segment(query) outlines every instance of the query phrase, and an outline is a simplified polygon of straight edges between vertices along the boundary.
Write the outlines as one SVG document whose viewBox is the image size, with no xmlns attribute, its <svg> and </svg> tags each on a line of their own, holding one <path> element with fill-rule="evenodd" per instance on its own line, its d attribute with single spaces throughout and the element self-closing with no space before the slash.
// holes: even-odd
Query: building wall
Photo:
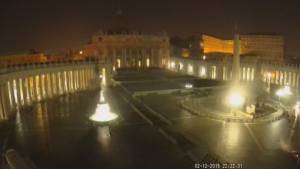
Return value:
<svg viewBox="0 0 300 169">
<path fill-rule="evenodd" d="M 281 62 L 283 61 L 284 57 L 284 41 L 283 36 L 279 35 L 242 35 L 240 36 L 241 44 L 241 48 L 240 50 L 242 55 L 249 55 L 257 57 L 262 60 Z M 226 53 L 233 54 L 233 40 L 224 40 L 210 36 L 206 35 L 202 36 L 204 54 L 215 53 Z"/>
<path fill-rule="evenodd" d="M 97 35 L 93 36 L 91 42 L 84 47 L 83 52 L 83 57 L 90 57 L 102 60 L 110 60 L 112 64 L 115 68 L 134 67 L 165 67 L 170 54 L 169 50 L 170 50 L 169 40 L 168 36 L 164 35 L 159 36 L 157 35 L 126 34 L 106 34 L 102 33 Z"/>
<path fill-rule="evenodd" d="M 240 36 L 241 42 L 241 53 L 244 54 L 253 54 L 258 56 L 262 59 L 266 60 L 270 60 L 283 61 L 284 53 L 284 41 L 282 36 L 276 35 L 242 35 Z"/>
<path fill-rule="evenodd" d="M 204 54 L 211 53 L 233 53 L 233 40 L 224 40 L 210 36 L 206 35 L 203 35 L 202 38 L 203 44 L 203 48 Z"/>
<path fill-rule="evenodd" d="M 37 54 L 20 54 L 16 55 L 0 56 L 0 66 L 14 65 L 19 64 L 37 63 L 47 62 L 47 58 L 43 53 L 39 53 Z"/>
</svg>

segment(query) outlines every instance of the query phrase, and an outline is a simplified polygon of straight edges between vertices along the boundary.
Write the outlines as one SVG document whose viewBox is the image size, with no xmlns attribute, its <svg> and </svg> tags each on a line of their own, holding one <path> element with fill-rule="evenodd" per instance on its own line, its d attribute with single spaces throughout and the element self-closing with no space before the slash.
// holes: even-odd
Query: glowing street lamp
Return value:
<svg viewBox="0 0 300 169">
<path fill-rule="evenodd" d="M 279 97 L 283 97 L 292 95 L 292 94 L 291 90 L 289 86 L 284 86 L 284 87 L 276 91 L 276 95 Z"/>
<path fill-rule="evenodd" d="M 280 98 L 282 97 L 286 97 L 292 95 L 292 94 L 291 90 L 289 86 L 284 86 L 284 87 L 276 91 L 276 94 L 278 97 L 280 103 Z"/>
<path fill-rule="evenodd" d="M 191 83 L 187 83 L 186 85 L 185 83 L 185 88 L 189 89 L 193 88 L 193 85 Z"/>
<path fill-rule="evenodd" d="M 171 69 L 174 69 L 175 67 L 175 62 L 171 62 L 170 67 L 171 65 Z"/>
<path fill-rule="evenodd" d="M 245 102 L 245 97 L 241 95 L 241 93 L 237 91 L 230 93 L 230 95 L 228 97 L 228 104 L 232 107 L 236 108 L 242 106 Z"/>
</svg>

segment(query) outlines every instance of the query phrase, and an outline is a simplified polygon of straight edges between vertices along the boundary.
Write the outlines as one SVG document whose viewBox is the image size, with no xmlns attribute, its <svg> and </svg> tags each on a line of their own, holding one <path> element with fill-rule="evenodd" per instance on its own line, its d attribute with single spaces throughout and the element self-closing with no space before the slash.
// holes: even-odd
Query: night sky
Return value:
<svg viewBox="0 0 300 169">
<path fill-rule="evenodd" d="M 121 0 L 121 7 L 125 16 L 128 18 L 128 24 L 130 28 L 150 33 L 156 33 L 165 31 L 172 36 L 176 35 L 185 36 L 195 34 L 204 33 L 230 39 L 233 35 L 235 23 L 238 23 L 238 28 L 240 33 L 279 33 L 285 36 L 286 48 L 286 55 L 300 58 L 300 3 L 296 1 L 260 0 L 197 0 Z M 62 51 L 69 48 L 78 48 L 89 40 L 92 35 L 100 29 L 108 29 L 112 23 L 113 14 L 118 7 L 117 0 L 87 0 L 83 1 L 75 0 L 53 0 L 49 1 L 41 0 L 24 0 L 16 1 L 12 0 L 10 1 L 1 2 L 0 9 L 0 55 L 23 53 L 32 48 L 49 53 Z"/>
</svg>

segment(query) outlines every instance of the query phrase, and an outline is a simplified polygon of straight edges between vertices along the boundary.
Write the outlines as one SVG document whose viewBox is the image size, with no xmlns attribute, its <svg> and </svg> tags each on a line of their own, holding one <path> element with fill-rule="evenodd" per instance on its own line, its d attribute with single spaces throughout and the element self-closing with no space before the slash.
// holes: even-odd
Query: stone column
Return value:
<svg viewBox="0 0 300 169">
<path fill-rule="evenodd" d="M 51 73 L 50 76 L 51 76 L 51 80 L 52 84 L 51 83 L 52 89 L 52 95 L 53 97 L 57 94 L 57 90 L 56 87 L 57 86 L 56 82 L 57 84 L 56 80 L 55 73 Z"/>
<path fill-rule="evenodd" d="M 24 80 L 24 91 L 25 103 L 28 105 L 30 105 L 31 101 L 31 98 L 29 86 L 29 77 L 26 77 Z"/>
<path fill-rule="evenodd" d="M 81 86 L 81 90 L 85 89 L 84 88 L 84 80 L 83 73 L 83 69 L 81 69 L 80 72 L 80 78 Z"/>
<path fill-rule="evenodd" d="M 65 94 L 64 93 L 63 80 L 62 76 L 62 72 L 60 72 L 62 71 L 58 72 L 58 80 L 59 84 L 58 82 L 59 86 L 59 95 Z"/>
<path fill-rule="evenodd" d="M 84 89 L 85 86 L 84 81 L 84 69 L 82 69 L 80 70 L 81 74 L 81 89 Z"/>
<path fill-rule="evenodd" d="M 87 68 L 83 69 L 83 82 L 84 86 L 83 84 L 84 89 L 86 89 L 86 69 Z"/>
<path fill-rule="evenodd" d="M 67 71 L 63 71 L 63 79 L 64 93 L 67 94 L 68 92 L 68 86 L 67 81 L 68 83 L 67 75 Z"/>
<path fill-rule="evenodd" d="M 15 109 L 16 105 L 16 103 L 13 87 L 13 80 L 9 80 L 7 86 L 8 90 L 7 88 L 10 100 L 10 103 L 11 109 Z"/>
<path fill-rule="evenodd" d="M 4 103 L 2 95 L 4 91 L 3 92 L 2 83 L 0 86 L 0 95 L 1 93 L 0 98 L 0 124 L 1 122 L 2 121 L 6 119 L 6 115 L 4 107 Z"/>
<path fill-rule="evenodd" d="M 19 106 L 21 105 L 21 98 L 20 91 L 19 78 L 15 78 L 17 79 L 14 79 L 13 84 L 14 82 L 13 87 L 13 91 L 17 93 L 14 93 L 15 98 L 16 102 L 16 105 Z"/>
<path fill-rule="evenodd" d="M 151 48 L 151 53 L 149 59 L 149 66 L 147 67 L 151 67 L 152 63 L 153 65 L 154 57 L 154 48 Z"/>
<path fill-rule="evenodd" d="M 44 93 L 43 78 L 43 74 L 39 74 L 38 76 L 39 76 L 38 82 L 39 86 L 40 100 L 43 100 L 44 98 Z"/>
<path fill-rule="evenodd" d="M 71 83 L 70 79 L 71 81 L 70 76 L 70 71 L 66 71 L 66 80 L 67 90 L 69 94 L 71 91 L 71 86 L 70 83 L 71 85 L 70 81 Z"/>
<path fill-rule="evenodd" d="M 8 118 L 8 117 L 10 113 L 11 109 L 9 101 L 9 99 L 8 92 L 7 87 L 8 89 L 7 84 L 4 83 L 0 85 L 1 92 L 0 93 L 1 102 L 0 107 L 2 111 L 2 116 L 3 120 L 9 119 Z"/>
<path fill-rule="evenodd" d="M 298 90 L 299 87 L 299 72 L 296 72 L 296 86 Z"/>
<path fill-rule="evenodd" d="M 90 83 L 93 83 L 93 73 L 92 73 L 94 69 L 90 69 L 89 72 L 89 86 L 93 87 L 91 86 L 94 86 Z"/>
<path fill-rule="evenodd" d="M 79 90 L 82 90 L 82 81 L 81 70 L 76 71 L 78 72 L 78 86 Z"/>
<path fill-rule="evenodd" d="M 162 50 L 160 47 L 158 50 L 158 54 L 157 58 L 158 62 L 156 66 L 155 64 L 155 66 L 161 67 L 162 63 Z M 218 78 L 218 75 L 217 76 Z"/>
<path fill-rule="evenodd" d="M 76 71 L 74 70 L 72 70 L 72 77 L 71 75 L 72 79 L 72 92 L 76 91 Z"/>
<path fill-rule="evenodd" d="M 65 82 L 65 78 L 64 71 L 60 72 L 60 78 L 61 82 L 62 94 L 65 94 L 66 92 Z"/>
<path fill-rule="evenodd" d="M 35 101 L 38 102 L 39 100 L 39 96 L 40 96 L 38 92 L 39 92 L 40 88 L 41 87 L 37 85 L 39 85 L 39 76 L 35 75 L 34 78 L 34 87 L 35 97 Z M 38 76 L 38 80 L 37 78 Z"/>
<path fill-rule="evenodd" d="M 39 101 L 43 99 L 43 91 L 42 80 L 42 76 L 40 73 L 38 76 L 38 82 L 37 80 L 38 87 L 39 97 Z"/>
<path fill-rule="evenodd" d="M 288 81 L 288 74 L 285 70 L 284 72 L 284 81 L 283 85 L 287 85 L 286 84 Z"/>
<path fill-rule="evenodd" d="M 49 98 L 53 97 L 53 85 L 51 75 L 51 73 L 49 73 L 47 74 L 47 78 L 48 92 L 48 96 Z"/>
<path fill-rule="evenodd" d="M 295 80 L 296 82 L 296 75 L 294 71 L 292 73 L 292 84 L 291 84 L 294 88 L 295 86 L 295 82 L 296 84 Z"/>
<path fill-rule="evenodd" d="M 72 92 L 74 91 L 73 82 L 74 84 L 73 77 L 73 70 L 69 71 L 69 82 L 68 80 L 69 84 L 69 91 Z"/>
<path fill-rule="evenodd" d="M 63 79 L 63 82 L 64 94 L 67 94 L 68 92 L 68 86 L 67 81 L 68 83 L 67 75 L 67 71 L 63 71 L 62 75 Z"/>
<path fill-rule="evenodd" d="M 58 90 L 58 94 L 61 95 L 63 93 L 62 84 L 61 76 L 61 72 L 58 72 L 57 74 L 57 78 Z"/>
<path fill-rule="evenodd" d="M 87 71 L 86 67 L 84 70 L 83 68 L 83 77 L 84 85 L 84 89 L 86 89 L 87 85 L 87 81 L 86 76 L 87 78 L 86 69 Z"/>
<path fill-rule="evenodd" d="M 74 77 L 75 83 L 75 91 L 77 91 L 79 87 L 78 84 L 78 72 L 76 69 L 74 72 L 75 77 L 74 75 L 75 79 Z"/>
<path fill-rule="evenodd" d="M 47 85 L 48 87 L 47 82 L 47 74 L 45 74 L 41 75 L 42 78 L 41 79 L 42 91 L 43 95 L 43 99 L 47 99 L 48 95 L 47 92 L 48 94 L 47 89 L 48 91 Z"/>
<path fill-rule="evenodd" d="M 275 74 L 275 84 L 278 84 L 278 71 L 276 69 Z"/>
<path fill-rule="evenodd" d="M 45 97 L 46 99 L 49 98 L 49 86 L 48 81 L 49 83 L 48 78 L 48 73 L 46 73 L 44 78 L 45 90 Z"/>
<path fill-rule="evenodd" d="M 21 78 L 18 79 L 18 85 L 19 83 L 18 88 L 20 96 L 19 98 L 20 98 L 19 104 L 22 105 L 24 105 L 25 102 L 24 99 L 25 101 L 24 97 L 24 93 L 23 86 L 24 80 Z"/>
<path fill-rule="evenodd" d="M 71 70 L 69 71 L 67 71 L 67 78 L 68 92 L 71 93 L 72 91 L 72 83 L 71 74 Z"/>
</svg>

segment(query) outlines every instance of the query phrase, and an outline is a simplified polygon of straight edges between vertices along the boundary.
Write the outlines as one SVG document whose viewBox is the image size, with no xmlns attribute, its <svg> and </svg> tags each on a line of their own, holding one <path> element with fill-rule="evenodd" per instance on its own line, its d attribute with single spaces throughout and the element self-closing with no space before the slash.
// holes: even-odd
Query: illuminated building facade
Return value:
<svg viewBox="0 0 300 169">
<path fill-rule="evenodd" d="M 165 67 L 170 56 L 169 51 L 169 38 L 166 34 L 156 35 L 150 35 L 142 34 L 135 32 L 124 31 L 116 31 L 100 32 L 92 37 L 91 42 L 85 45 L 82 51 L 82 57 L 87 58 L 92 58 L 102 60 L 109 60 L 114 68 L 135 68 L 158 67 Z"/>
<path fill-rule="evenodd" d="M 178 37 L 173 37 L 170 39 L 171 49 L 172 56 L 175 56 L 187 58 L 201 58 L 203 54 L 203 48 L 202 37 L 200 36 L 191 36 L 193 37 L 183 38 L 185 39 Z"/>
<path fill-rule="evenodd" d="M 283 36 L 277 35 L 242 35 L 240 36 L 241 44 L 241 54 L 258 56 L 260 60 L 273 61 L 282 62 L 284 59 L 284 41 Z"/>
<path fill-rule="evenodd" d="M 33 54 L 20 54 L 16 55 L 0 56 L 0 66 L 4 66 L 20 64 L 25 64 L 38 63 L 42 63 L 47 61 L 47 57 L 42 53 L 35 53 Z"/>
<path fill-rule="evenodd" d="M 202 59 L 205 55 L 208 59 L 223 56 L 233 56 L 233 40 L 225 40 L 211 36 L 203 34 L 200 38 L 196 36 L 193 38 L 181 39 L 177 38 L 177 39 L 171 41 L 172 47 L 172 55 L 180 57 Z M 241 35 L 240 38 L 241 43 L 240 50 L 242 57 L 251 58 L 255 58 L 261 60 L 282 63 L 284 59 L 284 41 L 283 36 L 279 35 L 263 35 L 249 34 L 247 35 Z"/>
<path fill-rule="evenodd" d="M 228 53 L 233 54 L 233 40 L 224 40 L 211 36 L 206 35 L 202 35 L 202 39 L 203 47 L 204 54 L 213 53 Z"/>
</svg>

